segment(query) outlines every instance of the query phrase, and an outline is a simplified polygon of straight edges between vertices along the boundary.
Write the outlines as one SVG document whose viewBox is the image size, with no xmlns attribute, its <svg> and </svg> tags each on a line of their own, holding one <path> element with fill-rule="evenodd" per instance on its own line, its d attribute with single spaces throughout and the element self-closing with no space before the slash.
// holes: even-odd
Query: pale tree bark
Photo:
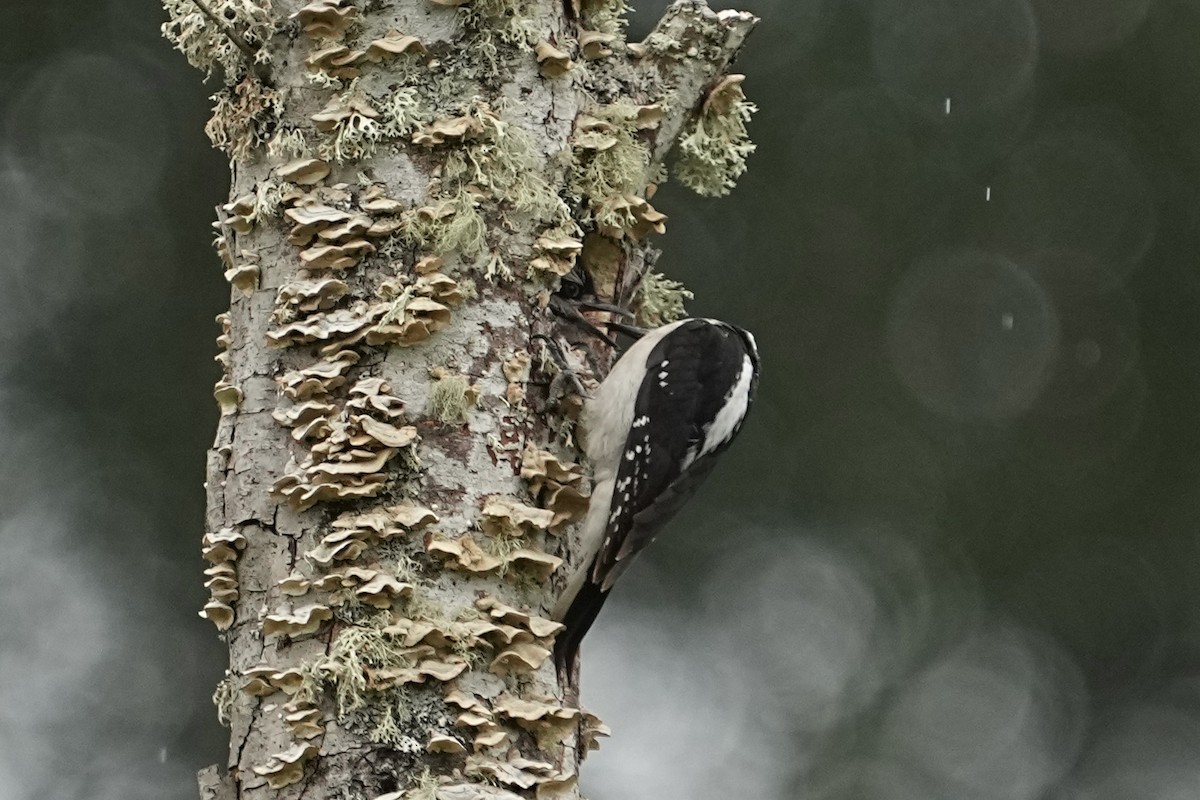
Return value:
<svg viewBox="0 0 1200 800">
<path fill-rule="evenodd" d="M 604 296 L 635 304 L 651 325 L 677 312 L 678 289 L 646 273 L 653 258 L 645 237 L 664 228 L 665 218 L 649 203 L 669 149 L 682 141 L 679 178 L 710 195 L 727 192 L 750 150 L 743 125 L 751 109 L 726 69 L 756 20 L 746 13 L 715 13 L 699 2 L 675 3 L 645 43 L 624 42 L 621 0 L 166 0 L 166 34 L 195 64 L 224 76 L 208 135 L 232 156 L 231 200 L 219 209 L 217 246 L 232 285 L 230 311 L 220 316 L 223 376 L 215 391 L 223 413 L 208 463 L 206 559 L 212 600 L 203 611 L 229 642 L 231 669 L 214 696 L 232 737 L 228 765 L 201 773 L 204 797 L 452 799 L 577 796 L 578 762 L 604 726 L 564 694 L 548 656 L 558 625 L 545 617 L 573 557 L 572 525 L 586 507 L 586 468 L 577 466 L 573 421 L 581 402 L 538 337 L 553 339 L 586 385 L 611 355 L 567 332 L 545 306 L 561 277 L 579 263 Z"/>
</svg>

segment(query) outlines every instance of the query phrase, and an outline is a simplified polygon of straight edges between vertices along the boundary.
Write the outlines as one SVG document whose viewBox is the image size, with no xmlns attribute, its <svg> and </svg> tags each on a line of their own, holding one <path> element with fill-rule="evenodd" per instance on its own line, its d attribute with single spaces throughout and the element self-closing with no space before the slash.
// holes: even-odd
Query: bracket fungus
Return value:
<svg viewBox="0 0 1200 800">
<path fill-rule="evenodd" d="M 574 67 L 574 63 L 568 54 L 546 41 L 541 39 L 535 46 L 534 53 L 539 66 L 539 70 L 543 77 L 554 78 L 563 76 Z"/>
<path fill-rule="evenodd" d="M 461 755 L 467 752 L 465 746 L 455 737 L 443 734 L 436 734 L 431 736 L 426 745 L 426 751 L 430 753 L 437 753 L 453 755 Z"/>
<path fill-rule="evenodd" d="M 245 680 L 241 687 L 243 692 L 252 696 L 267 696 L 278 690 L 269 679 L 276 671 L 274 667 L 265 664 L 261 664 L 245 671 L 242 676 Z"/>
<path fill-rule="evenodd" d="M 399 31 L 389 30 L 384 37 L 372 41 L 367 47 L 362 59 L 373 62 L 380 62 L 387 58 L 403 54 L 423 55 L 428 52 L 424 44 L 415 36 L 401 34 Z"/>
<path fill-rule="evenodd" d="M 221 416 L 228 416 L 236 413 L 243 399 L 243 391 L 238 387 L 230 383 L 226 378 L 221 378 L 214 386 L 213 395 L 218 404 Z"/>
<path fill-rule="evenodd" d="M 307 157 L 293 160 L 279 168 L 276 172 L 279 178 L 294 184 L 303 185 L 309 185 L 316 184 L 325 179 L 331 173 L 330 165 L 326 161 L 315 158 Z"/>
<path fill-rule="evenodd" d="M 579 465 L 569 462 L 562 462 L 550 452 L 529 444 L 522 456 L 521 477 L 528 482 L 530 492 L 542 507 L 554 513 L 550 525 L 552 530 L 567 522 L 580 518 L 585 513 L 590 499 L 577 488 L 582 482 L 583 474 Z"/>
<path fill-rule="evenodd" d="M 290 399 L 301 403 L 317 398 L 327 398 L 331 392 L 347 384 L 346 371 L 360 360 L 359 355 L 351 350 L 341 350 L 310 367 L 289 372 L 276 379 L 284 395 Z"/>
<path fill-rule="evenodd" d="M 207 534 L 202 538 L 202 558 L 214 564 L 236 560 L 247 545 L 247 540 L 245 536 L 232 528 L 223 528 L 216 532 Z"/>
<path fill-rule="evenodd" d="M 518 548 L 507 553 L 504 557 L 504 563 L 534 574 L 538 579 L 544 581 L 563 564 L 563 559 L 541 551 L 529 548 Z"/>
<path fill-rule="evenodd" d="M 316 633 L 323 623 L 331 620 L 333 615 L 330 607 L 320 604 L 310 604 L 296 609 L 289 613 L 270 614 L 265 617 L 262 628 L 264 636 L 287 636 L 294 637 Z"/>
<path fill-rule="evenodd" d="M 227 216 L 218 224 L 227 226 L 239 234 L 246 235 L 252 230 L 257 219 L 257 197 L 253 194 L 247 194 L 239 197 L 230 202 L 223 205 L 222 209 Z"/>
<path fill-rule="evenodd" d="M 305 59 L 306 69 L 316 82 L 323 83 L 329 78 L 340 80 L 353 80 L 361 76 L 361 70 L 353 65 L 363 57 L 362 51 L 355 51 L 342 44 L 331 44 L 314 51 Z"/>
<path fill-rule="evenodd" d="M 292 735 L 299 739 L 312 739 L 324 734 L 325 730 L 322 721 L 322 713 L 319 709 L 306 704 L 289 709 L 292 703 L 285 707 L 283 718 L 285 726 Z"/>
<path fill-rule="evenodd" d="M 627 236 L 635 240 L 641 240 L 651 233 L 664 234 L 665 230 L 666 215 L 658 211 L 644 198 L 631 194 L 612 195 L 601 202 L 596 212 L 599 232 L 603 235 L 616 239 Z"/>
<path fill-rule="evenodd" d="M 476 600 L 475 604 L 478 609 L 485 612 L 493 619 L 524 627 L 537 637 L 544 638 L 552 636 L 564 629 L 564 624 L 547 619 L 505 604 L 491 596 L 485 596 Z"/>
<path fill-rule="evenodd" d="M 604 32 L 584 30 L 580 32 L 579 41 L 582 57 L 587 60 L 599 60 L 612 55 L 613 51 L 610 46 L 618 39 L 616 34 Z"/>
<path fill-rule="evenodd" d="M 502 676 L 514 673 L 531 673 L 537 670 L 551 654 L 551 650 L 533 642 L 521 642 L 509 646 L 500 652 L 491 662 L 489 668 L 493 672 Z"/>
<path fill-rule="evenodd" d="M 485 498 L 482 512 L 481 527 L 484 532 L 494 536 L 519 537 L 535 531 L 548 529 L 554 520 L 554 512 L 526 505 L 513 497 L 501 495 L 492 495 Z"/>
<path fill-rule="evenodd" d="M 535 240 L 534 247 L 541 254 L 529 262 L 530 269 L 559 277 L 566 276 L 575 266 L 577 258 L 583 247 L 582 240 L 561 232 L 550 232 L 540 236 Z"/>
<path fill-rule="evenodd" d="M 207 619 L 212 622 L 219 631 L 226 631 L 231 627 L 234 620 L 234 612 L 232 608 L 229 604 L 213 599 L 208 602 L 199 613 L 199 617 Z"/>
<path fill-rule="evenodd" d="M 260 276 L 260 267 L 253 263 L 247 263 L 234 266 L 224 272 L 224 277 L 231 286 L 248 298 L 258 289 Z"/>
<path fill-rule="evenodd" d="M 433 534 L 426 537 L 425 550 L 429 555 L 450 560 L 449 563 L 458 568 L 472 573 L 485 573 L 499 569 L 503 563 L 501 559 L 484 551 L 469 534 L 464 534 L 455 539 L 449 539 Z"/>
<path fill-rule="evenodd" d="M 247 545 L 247 539 L 243 534 L 231 528 L 224 528 L 216 532 L 206 534 L 202 541 L 202 557 L 213 565 L 204 571 L 209 578 L 204 585 L 210 590 L 210 599 L 199 613 L 201 617 L 209 620 L 222 632 L 230 629 L 234 621 L 234 612 L 232 606 L 239 596 L 235 562 Z"/>
<path fill-rule="evenodd" d="M 532 359 L 529 353 L 525 351 L 516 351 L 502 364 L 502 371 L 507 381 L 506 395 L 505 399 L 509 406 L 515 408 L 519 406 L 524 402 L 526 395 L 525 387 L 530 378 Z"/>
<path fill-rule="evenodd" d="M 563 706 L 552 699 L 540 700 L 529 698 L 520 698 L 507 693 L 499 696 L 492 705 L 492 709 L 495 714 L 513 721 L 520 726 L 535 733 L 561 739 L 569 735 L 581 717 L 580 709 Z"/>
<path fill-rule="evenodd" d="M 269 786 L 276 789 L 285 787 L 300 781 L 303 777 L 306 762 L 317 755 L 318 749 L 314 744 L 301 742 L 297 743 L 286 751 L 273 755 L 264 765 L 253 767 L 253 771 L 258 775 L 266 778 Z"/>
<path fill-rule="evenodd" d="M 299 463 L 294 463 L 273 487 L 275 495 L 287 498 L 297 510 L 305 510 L 318 502 L 326 500 L 370 497 L 382 490 L 387 480 L 384 467 L 401 449 L 414 446 L 419 438 L 414 426 L 395 426 L 389 421 L 403 415 L 403 403 L 390 394 L 390 387 L 380 379 L 366 378 L 358 381 L 349 391 L 349 398 L 340 409 L 333 403 L 310 400 L 289 408 L 276 410 L 273 415 L 281 424 L 292 428 L 292 437 L 298 441 L 312 441 L 307 454 Z M 344 552 L 353 545 L 347 542 L 338 544 L 339 552 Z M 323 547 L 329 544 L 331 537 L 326 537 Z M 382 421 L 371 414 L 386 417 Z"/>
<path fill-rule="evenodd" d="M 352 18 L 358 12 L 348 0 L 314 0 L 293 13 L 290 18 L 298 21 L 302 29 L 309 37 L 319 40 L 340 40 L 345 34 Z"/>
</svg>

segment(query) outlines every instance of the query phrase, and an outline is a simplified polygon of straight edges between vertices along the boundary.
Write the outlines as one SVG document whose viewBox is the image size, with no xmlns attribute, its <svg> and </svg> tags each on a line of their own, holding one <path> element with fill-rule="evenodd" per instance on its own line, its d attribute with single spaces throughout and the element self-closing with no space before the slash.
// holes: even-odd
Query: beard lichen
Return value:
<svg viewBox="0 0 1200 800">
<path fill-rule="evenodd" d="M 453 193 L 437 202 L 435 206 L 425 207 L 405 215 L 405 231 L 409 238 L 420 246 L 439 254 L 458 253 L 467 258 L 474 258 L 483 252 L 486 247 L 487 226 L 478 209 L 480 195 L 469 186 L 461 186 Z"/>
<path fill-rule="evenodd" d="M 467 421 L 467 410 L 474 405 L 477 393 L 465 376 L 451 373 L 444 368 L 437 368 L 431 372 L 435 380 L 431 387 L 426 412 L 432 418 L 444 424 L 457 425 Z"/>
<path fill-rule="evenodd" d="M 487 247 L 487 226 L 479 208 L 486 201 L 494 202 L 503 216 L 509 212 L 530 217 L 536 226 L 546 224 L 556 228 L 573 228 L 569 207 L 541 174 L 541 168 L 531 135 L 518 125 L 503 119 L 501 113 L 479 98 L 474 98 L 460 119 L 465 121 L 467 133 L 433 143 L 434 150 L 445 150 L 444 160 L 431 190 L 433 203 L 408 215 L 406 230 L 415 242 L 440 254 L 457 252 L 469 258 L 478 257 Z M 506 217 L 504 228 L 515 229 L 514 221 Z"/>
<path fill-rule="evenodd" d="M 379 739 L 375 735 L 399 734 L 407 706 L 400 687 L 375 688 L 370 685 L 369 676 L 383 670 L 415 667 L 414 659 L 400 641 L 383 630 L 390 622 L 390 614 L 378 613 L 366 621 L 343 629 L 332 642 L 328 655 L 317 661 L 302 666 L 300 687 L 294 697 L 295 701 L 316 704 L 328 687 L 332 689 L 338 720 L 342 722 L 357 722 L 369 728 L 372 741 L 386 741 L 395 745 L 391 738 Z"/>
</svg>

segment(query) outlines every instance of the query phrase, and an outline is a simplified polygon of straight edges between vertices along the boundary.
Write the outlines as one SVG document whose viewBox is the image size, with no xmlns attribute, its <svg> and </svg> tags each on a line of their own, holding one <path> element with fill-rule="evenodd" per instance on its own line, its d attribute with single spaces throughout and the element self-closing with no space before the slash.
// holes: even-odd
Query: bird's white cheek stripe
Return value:
<svg viewBox="0 0 1200 800">
<path fill-rule="evenodd" d="M 748 408 L 750 387 L 753 373 L 753 364 L 748 356 L 744 356 L 743 363 L 737 382 L 725 403 L 711 424 L 705 430 L 705 439 L 699 455 L 707 454 L 731 438 L 743 419 Z"/>
</svg>

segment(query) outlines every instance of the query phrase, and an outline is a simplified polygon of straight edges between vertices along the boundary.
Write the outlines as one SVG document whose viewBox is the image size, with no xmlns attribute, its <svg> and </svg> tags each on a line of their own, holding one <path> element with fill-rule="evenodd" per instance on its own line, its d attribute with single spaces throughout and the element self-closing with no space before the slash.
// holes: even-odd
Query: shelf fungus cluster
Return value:
<svg viewBox="0 0 1200 800">
<path fill-rule="evenodd" d="M 213 622 L 219 631 L 226 631 L 232 626 L 234 619 L 233 605 L 239 597 L 236 563 L 248 540 L 243 534 L 231 528 L 226 528 L 205 535 L 202 544 L 202 557 L 212 565 L 204 571 L 207 579 L 204 586 L 210 590 L 210 599 L 199 615 Z"/>
<path fill-rule="evenodd" d="M 582 518 L 587 511 L 589 499 L 580 489 L 583 481 L 583 473 L 580 465 L 570 462 L 564 462 L 550 452 L 529 444 L 523 454 L 521 465 L 521 476 L 527 483 L 531 493 L 540 506 L 551 513 L 549 528 L 553 530 Z"/>
<path fill-rule="evenodd" d="M 393 616 L 377 617 L 374 626 L 348 626 L 338 633 L 328 655 L 314 662 L 283 668 L 263 662 L 239 674 L 242 694 L 265 699 L 282 692 L 287 702 L 269 704 L 295 742 L 293 746 L 253 769 L 275 789 L 292 784 L 303 778 L 305 764 L 319 752 L 314 741 L 325 734 L 329 716 L 320 708 L 324 685 L 331 684 L 335 690 L 340 717 L 364 705 L 370 692 L 377 694 L 407 683 L 453 679 L 467 667 L 462 657 L 443 655 L 423 641 L 434 632 L 431 625 L 415 637 L 409 620 L 396 616 L 397 622 L 385 628 Z M 439 519 L 427 508 L 405 503 L 363 512 L 344 512 L 332 522 L 333 533 L 303 555 L 310 567 L 303 571 L 298 567 L 274 585 L 277 594 L 293 607 L 264 615 L 262 632 L 269 642 L 290 641 L 315 634 L 334 619 L 339 607 L 356 604 L 381 615 L 396 612 L 413 596 L 415 586 L 399 577 L 380 557 L 370 557 L 370 551 L 383 543 L 407 536 Z M 225 557 L 237 552 L 238 540 L 226 535 L 213 538 L 210 558 Z"/>
<path fill-rule="evenodd" d="M 468 732 L 473 751 L 464 759 L 463 774 L 514 790 L 536 790 L 537 798 L 552 798 L 573 788 L 576 782 L 576 774 L 550 762 L 525 757 L 518 745 L 523 735 L 531 736 L 541 747 L 551 749 L 580 732 L 579 744 L 584 752 L 595 748 L 597 738 L 608 735 L 608 729 L 594 715 L 563 705 L 553 698 L 530 696 L 522 697 L 506 691 L 490 700 L 472 692 L 455 687 L 446 694 L 444 702 L 458 709 L 455 726 Z"/>
<path fill-rule="evenodd" d="M 437 522 L 437 516 L 429 509 L 410 504 L 401 504 L 365 512 L 347 512 L 335 519 L 331 525 L 332 531 L 323 537 L 318 545 L 306 552 L 306 558 L 314 564 L 324 568 L 339 562 L 349 562 L 357 559 L 370 548 Z M 292 584 L 284 590 L 293 595 L 299 589 L 307 590 L 309 584 Z"/>
<path fill-rule="evenodd" d="M 513 607 L 485 594 L 472 607 L 449 618 L 434 612 L 434 606 L 413 599 L 413 587 L 383 577 L 383 566 L 333 568 L 318 578 L 288 577 L 289 591 L 323 591 L 332 603 L 347 602 L 351 595 L 375 609 L 366 622 L 342 628 L 335 635 L 326 654 L 297 671 L 298 681 L 290 674 L 277 673 L 265 665 L 245 675 L 244 692 L 266 695 L 278 690 L 294 696 L 286 711 L 295 714 L 318 707 L 321 696 L 333 696 L 338 720 L 348 725 L 365 725 L 370 739 L 402 747 L 407 745 L 395 714 L 412 698 L 406 692 L 419 685 L 448 684 L 452 696 L 464 696 L 451 683 L 471 670 L 475 654 L 491 652 L 486 669 L 495 676 L 528 675 L 542 667 L 550 656 L 553 636 L 562 628 L 561 624 Z M 457 727 L 443 721 L 430 730 L 425 750 L 460 756 L 470 747 L 475 753 L 514 741 L 520 732 L 504 726 L 504 719 L 485 711 L 481 719 L 459 720 Z M 575 719 L 547 708 L 546 721 Z M 311 713 L 296 721 L 311 724 L 317 720 Z M 466 737 L 458 729 L 475 728 Z"/>
<path fill-rule="evenodd" d="M 258 698 L 268 698 L 279 693 L 289 698 L 281 704 L 271 703 L 266 707 L 273 711 L 293 741 L 290 747 L 269 757 L 265 762 L 252 768 L 255 774 L 265 779 L 271 788 L 280 788 L 297 783 L 303 778 L 306 764 L 318 755 L 320 737 L 324 736 L 326 721 L 324 713 L 308 698 L 298 696 L 304 685 L 304 676 L 299 668 L 280 669 L 265 663 L 261 663 L 241 673 L 241 693 Z"/>
<path fill-rule="evenodd" d="M 425 540 L 425 549 L 429 555 L 442 561 L 449 567 L 471 573 L 507 572 L 510 566 L 543 582 L 562 565 L 562 559 L 544 552 L 539 546 L 541 535 L 550 530 L 555 518 L 554 511 L 530 506 L 511 496 L 493 495 L 484 499 L 480 522 L 483 539 L 478 541 L 470 532 L 452 538 L 439 534 L 429 534 Z"/>
<path fill-rule="evenodd" d="M 273 487 L 274 494 L 285 499 L 298 510 L 305 510 L 322 501 L 366 498 L 376 496 L 389 480 L 385 465 L 403 449 L 414 447 L 419 438 L 415 426 L 395 424 L 403 415 L 403 403 L 390 392 L 390 387 L 380 378 L 362 378 L 349 389 L 349 399 L 340 405 L 329 398 L 310 399 L 275 411 L 273 415 L 279 423 L 291 429 L 291 438 L 307 446 L 307 452 L 299 461 L 291 463 Z M 302 383 L 311 375 L 290 377 Z"/>
<path fill-rule="evenodd" d="M 305 742 L 298 742 L 286 751 L 273 755 L 266 764 L 253 767 L 254 773 L 267 779 L 268 785 L 272 788 L 282 788 L 298 782 L 303 779 L 305 764 L 319 753 L 319 749 L 316 745 Z"/>
</svg>

